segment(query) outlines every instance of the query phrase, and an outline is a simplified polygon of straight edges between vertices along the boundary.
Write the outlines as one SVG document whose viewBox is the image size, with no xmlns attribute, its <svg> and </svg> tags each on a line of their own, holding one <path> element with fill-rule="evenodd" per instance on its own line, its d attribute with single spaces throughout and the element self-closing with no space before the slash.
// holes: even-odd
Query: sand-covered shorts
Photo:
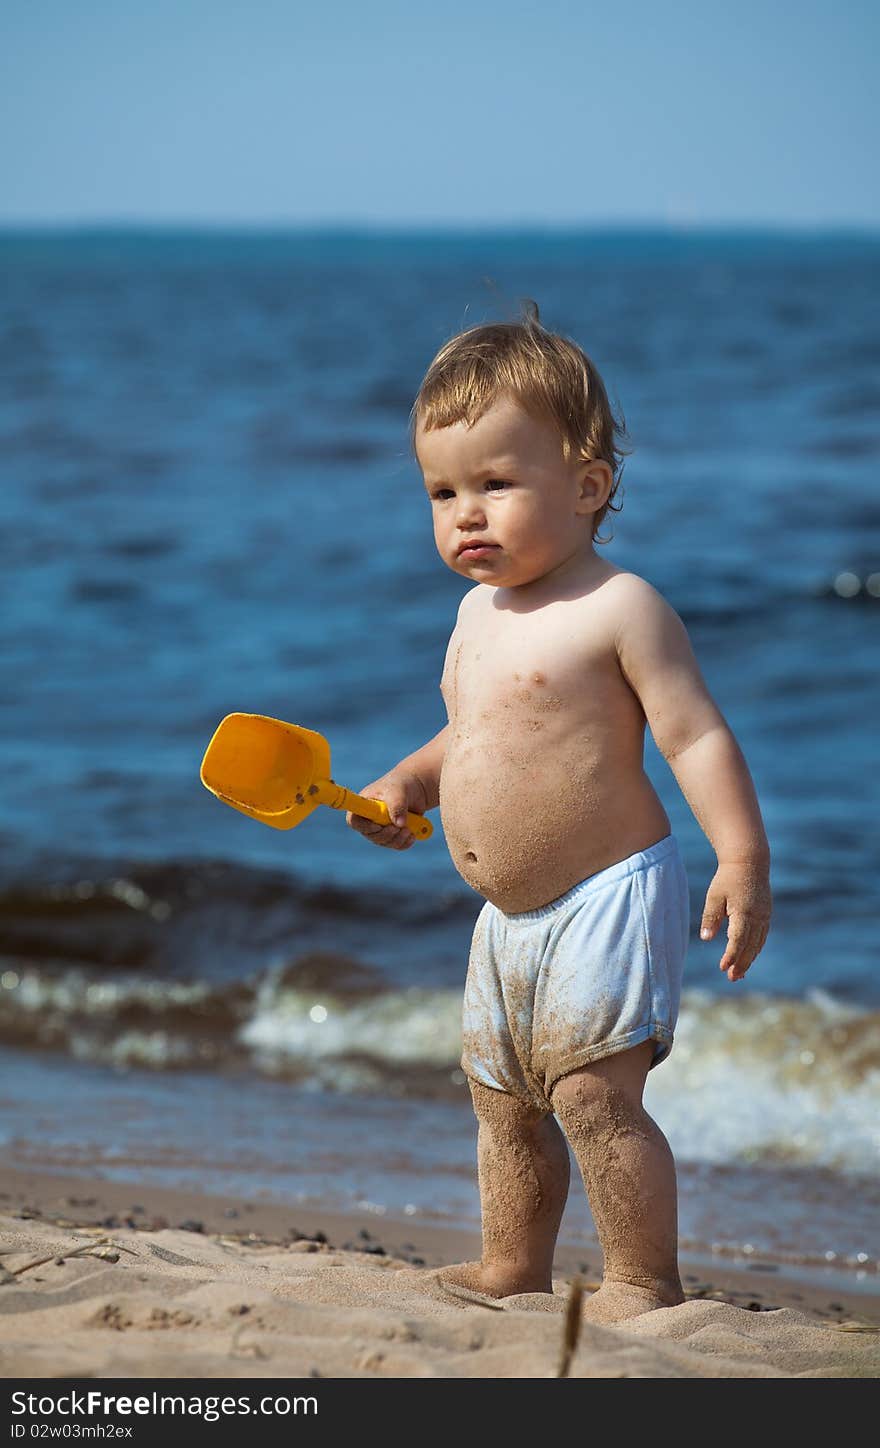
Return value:
<svg viewBox="0 0 880 1448">
<path fill-rule="evenodd" d="M 689 927 L 689 898 L 686 872 L 674 834 L 590 876 L 544 907 L 508 915 L 487 901 L 475 925 L 464 994 L 462 1070 L 474 1080 L 521 1098 L 547 1112 L 551 1110 L 550 1093 L 559 1078 L 578 1067 L 652 1039 L 657 1043 L 651 1067 L 669 1055 L 677 1019 Z"/>
</svg>

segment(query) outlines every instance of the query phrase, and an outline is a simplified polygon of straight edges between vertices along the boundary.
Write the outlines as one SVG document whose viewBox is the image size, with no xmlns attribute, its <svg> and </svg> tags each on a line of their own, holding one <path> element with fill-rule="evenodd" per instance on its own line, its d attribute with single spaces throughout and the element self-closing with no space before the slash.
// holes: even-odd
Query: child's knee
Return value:
<svg viewBox="0 0 880 1448">
<path fill-rule="evenodd" d="M 573 1123 L 583 1126 L 598 1125 L 608 1120 L 612 1112 L 612 1095 L 606 1083 L 599 1079 L 594 1078 L 584 1071 L 574 1071 L 560 1078 L 551 1090 L 551 1099 L 556 1117 L 568 1134 Z"/>
<path fill-rule="evenodd" d="M 480 1124 L 497 1129 L 527 1133 L 536 1129 L 551 1114 L 507 1092 L 488 1087 L 470 1077 L 468 1081 L 475 1114 Z"/>
<path fill-rule="evenodd" d="M 550 1098 L 554 1111 L 561 1121 L 575 1111 L 580 1115 L 600 1116 L 622 1112 L 627 1115 L 640 1110 L 645 1081 L 653 1054 L 654 1042 L 648 1041 L 624 1051 L 613 1054 L 574 1070 L 559 1078 L 551 1088 Z"/>
<path fill-rule="evenodd" d="M 649 1119 L 642 1104 L 640 1089 L 611 1080 L 606 1076 L 581 1069 L 562 1077 L 552 1089 L 551 1096 L 554 1112 L 570 1139 L 573 1133 L 610 1134 L 627 1133 L 642 1126 Z"/>
</svg>

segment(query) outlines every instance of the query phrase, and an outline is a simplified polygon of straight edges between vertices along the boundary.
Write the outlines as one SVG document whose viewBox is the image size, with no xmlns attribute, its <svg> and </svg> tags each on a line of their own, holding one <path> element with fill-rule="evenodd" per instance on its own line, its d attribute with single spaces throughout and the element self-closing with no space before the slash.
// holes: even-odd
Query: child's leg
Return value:
<svg viewBox="0 0 880 1448">
<path fill-rule="evenodd" d="M 508 1093 L 488 1088 L 468 1078 L 478 1124 L 478 1171 L 482 1224 L 482 1261 L 443 1268 L 437 1275 L 441 1281 L 451 1282 L 497 1297 L 526 1292 L 552 1292 L 552 1266 L 555 1246 L 569 1187 L 569 1152 L 562 1133 L 551 1112 L 544 1114 Z"/>
<path fill-rule="evenodd" d="M 559 1079 L 550 1097 L 579 1165 L 605 1259 L 603 1285 L 585 1304 L 584 1315 L 597 1320 L 613 1321 L 684 1301 L 677 1263 L 677 1208 L 675 1166 L 667 1140 L 642 1106 L 642 1092 L 655 1045 L 652 1040 L 579 1069 Z"/>
</svg>

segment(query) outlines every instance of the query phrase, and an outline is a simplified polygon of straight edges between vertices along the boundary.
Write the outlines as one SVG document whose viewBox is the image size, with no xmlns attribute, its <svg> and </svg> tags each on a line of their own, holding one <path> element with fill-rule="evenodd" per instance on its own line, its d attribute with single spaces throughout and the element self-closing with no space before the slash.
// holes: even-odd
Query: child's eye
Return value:
<svg viewBox="0 0 880 1448">
<path fill-rule="evenodd" d="M 511 485 L 506 480 L 492 479 L 487 482 L 486 486 L 490 489 L 505 489 Z"/>
<path fill-rule="evenodd" d="M 443 501 L 454 496 L 452 489 L 437 489 L 431 496 L 436 500 Z"/>
</svg>

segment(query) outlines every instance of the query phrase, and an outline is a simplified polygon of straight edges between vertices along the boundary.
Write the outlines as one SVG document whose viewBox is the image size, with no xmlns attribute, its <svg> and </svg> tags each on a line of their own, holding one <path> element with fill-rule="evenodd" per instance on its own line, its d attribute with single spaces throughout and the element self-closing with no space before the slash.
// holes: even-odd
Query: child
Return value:
<svg viewBox="0 0 880 1448">
<path fill-rule="evenodd" d="M 689 921 L 688 885 L 676 838 L 642 763 L 647 724 L 719 860 L 703 910 L 701 938 L 712 939 L 726 915 L 728 940 L 719 966 L 731 982 L 742 979 L 767 938 L 770 913 L 769 847 L 749 770 L 733 735 L 706 688 L 679 615 L 646 580 L 603 559 L 593 547 L 623 471 L 616 420 L 597 369 L 575 343 L 542 327 L 533 302 L 521 322 L 478 326 L 450 339 L 430 365 L 412 409 L 412 441 L 430 501 L 436 546 L 446 565 L 475 585 L 463 596 L 440 683 L 450 721 L 435 737 L 362 791 L 386 802 L 394 824 L 381 827 L 349 813 L 348 824 L 378 845 L 404 850 L 416 842 L 404 824 L 406 810 L 425 812 L 439 805 L 448 848 L 459 874 L 486 900 L 476 923 L 465 986 L 462 1059 L 478 1123 L 478 1170 L 482 1223 L 482 1261 L 438 1270 L 439 1279 L 493 1296 L 551 1291 L 554 1248 L 569 1187 L 568 1139 L 582 1175 L 604 1255 L 604 1282 L 583 1306 L 586 1318 L 613 1322 L 684 1301 L 678 1267 L 675 1169 L 668 1142 L 641 1105 L 646 1073 L 670 1053 L 677 1016 Z"/>
</svg>

